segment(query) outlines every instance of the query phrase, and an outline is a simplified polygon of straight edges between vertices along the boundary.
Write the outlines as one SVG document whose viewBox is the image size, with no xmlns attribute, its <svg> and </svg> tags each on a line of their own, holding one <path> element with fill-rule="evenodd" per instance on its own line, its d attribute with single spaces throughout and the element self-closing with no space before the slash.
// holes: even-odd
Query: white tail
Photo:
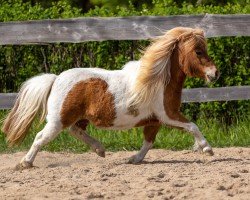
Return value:
<svg viewBox="0 0 250 200">
<path fill-rule="evenodd" d="M 44 121 L 47 114 L 47 100 L 51 90 L 53 84 L 57 76 L 53 74 L 44 74 L 32 78 L 26 81 L 22 86 L 18 95 L 14 106 L 6 118 L 3 124 L 2 131 L 6 134 L 8 143 L 11 145 L 19 143 L 25 138 L 26 134 L 38 112 L 41 111 L 40 122 Z"/>
</svg>

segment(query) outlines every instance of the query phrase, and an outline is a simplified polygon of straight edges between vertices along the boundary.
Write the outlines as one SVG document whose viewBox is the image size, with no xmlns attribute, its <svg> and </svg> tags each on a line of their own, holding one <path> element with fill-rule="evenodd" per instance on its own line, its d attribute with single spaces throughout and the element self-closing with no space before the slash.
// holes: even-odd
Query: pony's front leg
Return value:
<svg viewBox="0 0 250 200">
<path fill-rule="evenodd" d="M 141 162 L 144 158 L 148 151 L 152 148 L 154 140 L 155 140 L 156 135 L 158 132 L 160 128 L 160 125 L 156 126 L 145 126 L 143 132 L 144 136 L 144 140 L 143 145 L 138 153 L 133 156 L 129 158 L 128 163 L 136 164 Z"/>
<path fill-rule="evenodd" d="M 184 124 L 183 129 L 187 131 L 193 135 L 194 135 L 195 140 L 194 149 L 193 147 L 194 151 L 204 152 L 202 153 L 204 153 L 211 156 L 214 155 L 213 151 L 211 147 L 207 141 L 204 137 L 195 123 L 190 122 L 186 124 Z"/>
<path fill-rule="evenodd" d="M 205 138 L 200 131 L 196 124 L 192 122 L 190 122 L 179 113 L 177 113 L 174 118 L 165 120 L 164 124 L 169 125 L 169 126 L 178 128 L 183 129 L 193 135 L 195 139 L 194 150 L 196 151 L 200 151 L 209 155 L 213 155 L 214 154 L 212 149 L 211 147 Z"/>
</svg>

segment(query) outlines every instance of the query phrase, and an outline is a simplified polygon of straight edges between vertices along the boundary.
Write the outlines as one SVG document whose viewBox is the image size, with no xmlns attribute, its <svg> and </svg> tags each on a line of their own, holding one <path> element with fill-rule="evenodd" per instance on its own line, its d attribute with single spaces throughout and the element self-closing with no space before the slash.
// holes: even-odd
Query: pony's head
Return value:
<svg viewBox="0 0 250 200">
<path fill-rule="evenodd" d="M 212 60 L 207 53 L 207 44 L 204 36 L 204 32 L 200 29 L 182 28 L 176 28 L 171 30 L 171 34 L 176 34 L 177 40 L 176 49 L 178 50 L 179 60 L 179 65 L 182 71 L 188 76 L 193 77 L 203 78 L 206 82 L 210 82 L 214 81 L 218 79 L 220 74 Z"/>
<path fill-rule="evenodd" d="M 130 104 L 135 105 L 141 103 L 150 103 L 161 87 L 168 84 L 171 80 L 172 72 L 170 68 L 177 65 L 183 73 L 188 76 L 202 78 L 208 82 L 216 80 L 219 76 L 219 72 L 211 59 L 207 53 L 207 46 L 203 31 L 201 29 L 197 29 L 182 27 L 178 27 L 168 31 L 163 35 L 154 39 L 150 46 L 145 49 L 144 54 L 140 60 L 141 62 L 139 72 L 131 92 L 131 97 L 129 100 Z M 175 51 L 175 59 L 170 59 Z"/>
</svg>

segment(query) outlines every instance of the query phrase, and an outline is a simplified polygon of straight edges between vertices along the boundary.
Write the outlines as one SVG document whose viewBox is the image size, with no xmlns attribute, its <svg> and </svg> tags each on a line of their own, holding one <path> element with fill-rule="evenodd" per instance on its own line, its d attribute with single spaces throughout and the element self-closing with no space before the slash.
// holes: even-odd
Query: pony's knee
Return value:
<svg viewBox="0 0 250 200">
<path fill-rule="evenodd" d="M 190 122 L 186 128 L 186 130 L 192 134 L 195 138 L 195 139 L 199 146 L 201 146 L 203 148 L 207 146 L 208 146 L 208 144 L 206 140 L 200 131 L 196 124 L 195 124 L 191 122 L 191 124 Z"/>
<path fill-rule="evenodd" d="M 199 133 L 200 132 L 199 129 L 195 123 L 191 122 L 189 123 L 188 124 L 186 128 L 185 128 L 188 132 L 195 133 Z"/>
</svg>

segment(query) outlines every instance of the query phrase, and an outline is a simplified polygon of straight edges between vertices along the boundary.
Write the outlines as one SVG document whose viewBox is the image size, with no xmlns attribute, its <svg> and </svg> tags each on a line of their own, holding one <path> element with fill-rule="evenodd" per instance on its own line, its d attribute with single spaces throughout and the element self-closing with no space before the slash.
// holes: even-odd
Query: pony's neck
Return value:
<svg viewBox="0 0 250 200">
<path fill-rule="evenodd" d="M 181 70 L 181 67 L 179 61 L 179 54 L 178 50 L 174 50 L 171 57 L 171 78 L 169 84 L 168 83 L 165 87 L 164 94 L 164 104 L 165 110 L 179 111 L 181 102 L 181 96 L 182 90 L 186 77 L 185 73 Z"/>
<path fill-rule="evenodd" d="M 169 84 L 172 87 L 170 88 L 175 90 L 173 91 L 181 91 L 183 87 L 186 77 L 185 73 L 181 70 L 181 66 L 179 62 L 179 54 L 178 50 L 174 50 L 174 51 L 171 57 L 171 78 Z"/>
</svg>

